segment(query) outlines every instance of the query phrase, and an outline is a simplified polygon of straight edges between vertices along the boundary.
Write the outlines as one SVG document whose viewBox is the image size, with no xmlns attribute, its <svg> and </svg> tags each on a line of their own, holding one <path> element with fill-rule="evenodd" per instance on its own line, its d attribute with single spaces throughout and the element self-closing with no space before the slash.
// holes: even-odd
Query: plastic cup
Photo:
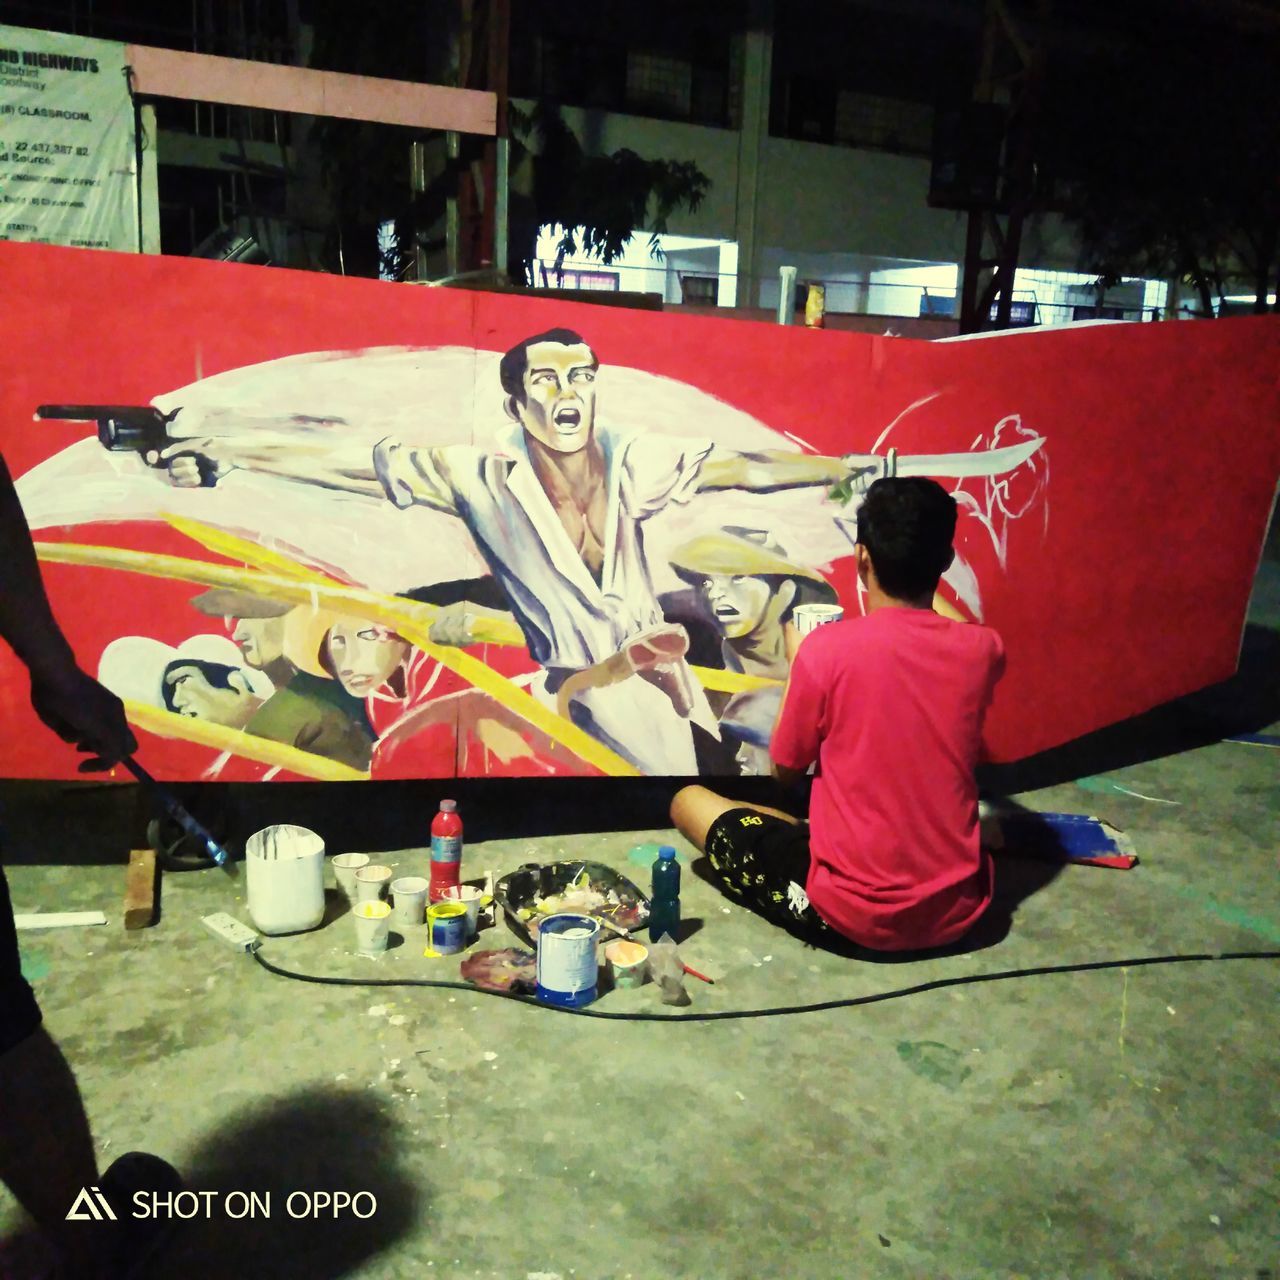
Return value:
<svg viewBox="0 0 1280 1280">
<path fill-rule="evenodd" d="M 393 900 L 392 919 L 397 925 L 407 927 L 417 926 L 424 924 L 429 882 L 426 878 L 418 876 L 400 877 L 390 883 L 390 890 Z"/>
<path fill-rule="evenodd" d="M 331 861 L 338 889 L 351 902 L 357 901 L 356 872 L 369 865 L 370 859 L 367 854 L 355 853 L 347 853 L 333 857 Z"/>
<path fill-rule="evenodd" d="M 479 913 L 483 892 L 478 886 L 462 884 L 447 887 L 442 891 L 441 900 L 461 902 L 466 909 L 468 939 L 477 936 Z"/>
<path fill-rule="evenodd" d="M 386 902 L 379 900 L 370 900 L 357 903 L 352 911 L 355 924 L 357 949 L 362 955 L 377 955 L 387 950 L 391 908 Z"/>
<path fill-rule="evenodd" d="M 806 604 L 797 606 L 793 609 L 791 620 L 797 631 L 803 636 L 825 624 L 840 621 L 843 616 L 842 606 L 827 604 Z"/>
<path fill-rule="evenodd" d="M 393 874 L 392 868 L 379 864 L 366 866 L 357 870 L 355 874 L 356 893 L 358 902 L 374 901 L 380 899 Z"/>
<path fill-rule="evenodd" d="M 626 940 L 618 940 L 605 947 L 604 954 L 611 971 L 615 988 L 624 989 L 638 987 L 646 981 L 648 964 L 648 949 L 641 944 Z"/>
</svg>

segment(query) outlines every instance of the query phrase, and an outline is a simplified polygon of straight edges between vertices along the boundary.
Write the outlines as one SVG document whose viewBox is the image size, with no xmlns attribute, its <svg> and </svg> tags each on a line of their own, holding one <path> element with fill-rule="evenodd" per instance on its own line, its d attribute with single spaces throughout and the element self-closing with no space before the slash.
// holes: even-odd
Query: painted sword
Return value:
<svg viewBox="0 0 1280 1280">
<path fill-rule="evenodd" d="M 995 476 L 1014 470 L 1033 456 L 1046 443 L 1043 436 L 1015 444 L 981 451 L 944 454 L 900 455 L 896 449 L 890 449 L 884 457 L 877 455 L 847 454 L 841 459 L 850 465 L 855 490 L 862 494 L 874 480 L 886 477 L 911 477 L 916 476 L 958 478 Z"/>
</svg>

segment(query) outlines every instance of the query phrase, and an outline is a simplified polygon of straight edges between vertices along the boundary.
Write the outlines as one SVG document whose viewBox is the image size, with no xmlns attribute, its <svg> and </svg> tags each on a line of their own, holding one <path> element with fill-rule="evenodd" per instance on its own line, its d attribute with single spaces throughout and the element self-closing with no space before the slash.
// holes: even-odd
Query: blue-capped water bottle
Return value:
<svg viewBox="0 0 1280 1280">
<path fill-rule="evenodd" d="M 649 921 L 649 933 L 651 941 L 657 942 L 665 935 L 670 935 L 675 941 L 680 921 L 680 867 L 674 846 L 664 845 L 659 848 L 658 855 L 652 867 L 652 888 Z"/>
</svg>

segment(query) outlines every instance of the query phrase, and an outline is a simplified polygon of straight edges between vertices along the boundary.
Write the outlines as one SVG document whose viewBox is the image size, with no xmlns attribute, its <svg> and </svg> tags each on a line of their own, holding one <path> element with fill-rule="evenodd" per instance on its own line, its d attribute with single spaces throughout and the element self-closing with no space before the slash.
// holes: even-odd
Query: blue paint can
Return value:
<svg viewBox="0 0 1280 1280">
<path fill-rule="evenodd" d="M 597 949 L 601 926 L 598 921 L 587 915 L 567 913 L 548 917 L 542 922 L 537 934 L 537 998 L 547 1003 L 568 1007 L 578 1007 L 591 1003 L 597 996 L 598 964 Z"/>
</svg>

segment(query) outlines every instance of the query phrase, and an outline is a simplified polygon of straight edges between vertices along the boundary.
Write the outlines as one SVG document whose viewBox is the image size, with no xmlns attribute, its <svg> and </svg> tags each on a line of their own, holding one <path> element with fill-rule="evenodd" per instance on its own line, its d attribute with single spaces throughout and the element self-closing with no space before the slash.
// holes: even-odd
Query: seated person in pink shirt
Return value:
<svg viewBox="0 0 1280 1280">
<path fill-rule="evenodd" d="M 672 823 L 707 856 L 719 885 L 732 899 L 815 943 L 841 949 L 841 938 L 884 953 L 941 947 L 963 938 L 992 901 L 993 873 L 989 856 L 980 849 L 975 766 L 979 757 L 984 719 L 1005 664 L 1002 642 L 993 629 L 944 618 L 930 607 L 941 575 L 952 562 L 956 501 L 934 480 L 889 477 L 872 484 L 858 512 L 855 557 L 866 595 L 866 616 L 824 625 L 803 638 L 788 624 L 789 678 L 770 747 L 776 777 L 797 782 L 816 763 L 808 823 L 777 810 L 726 799 L 699 785 L 682 788 L 671 805 Z"/>
</svg>

